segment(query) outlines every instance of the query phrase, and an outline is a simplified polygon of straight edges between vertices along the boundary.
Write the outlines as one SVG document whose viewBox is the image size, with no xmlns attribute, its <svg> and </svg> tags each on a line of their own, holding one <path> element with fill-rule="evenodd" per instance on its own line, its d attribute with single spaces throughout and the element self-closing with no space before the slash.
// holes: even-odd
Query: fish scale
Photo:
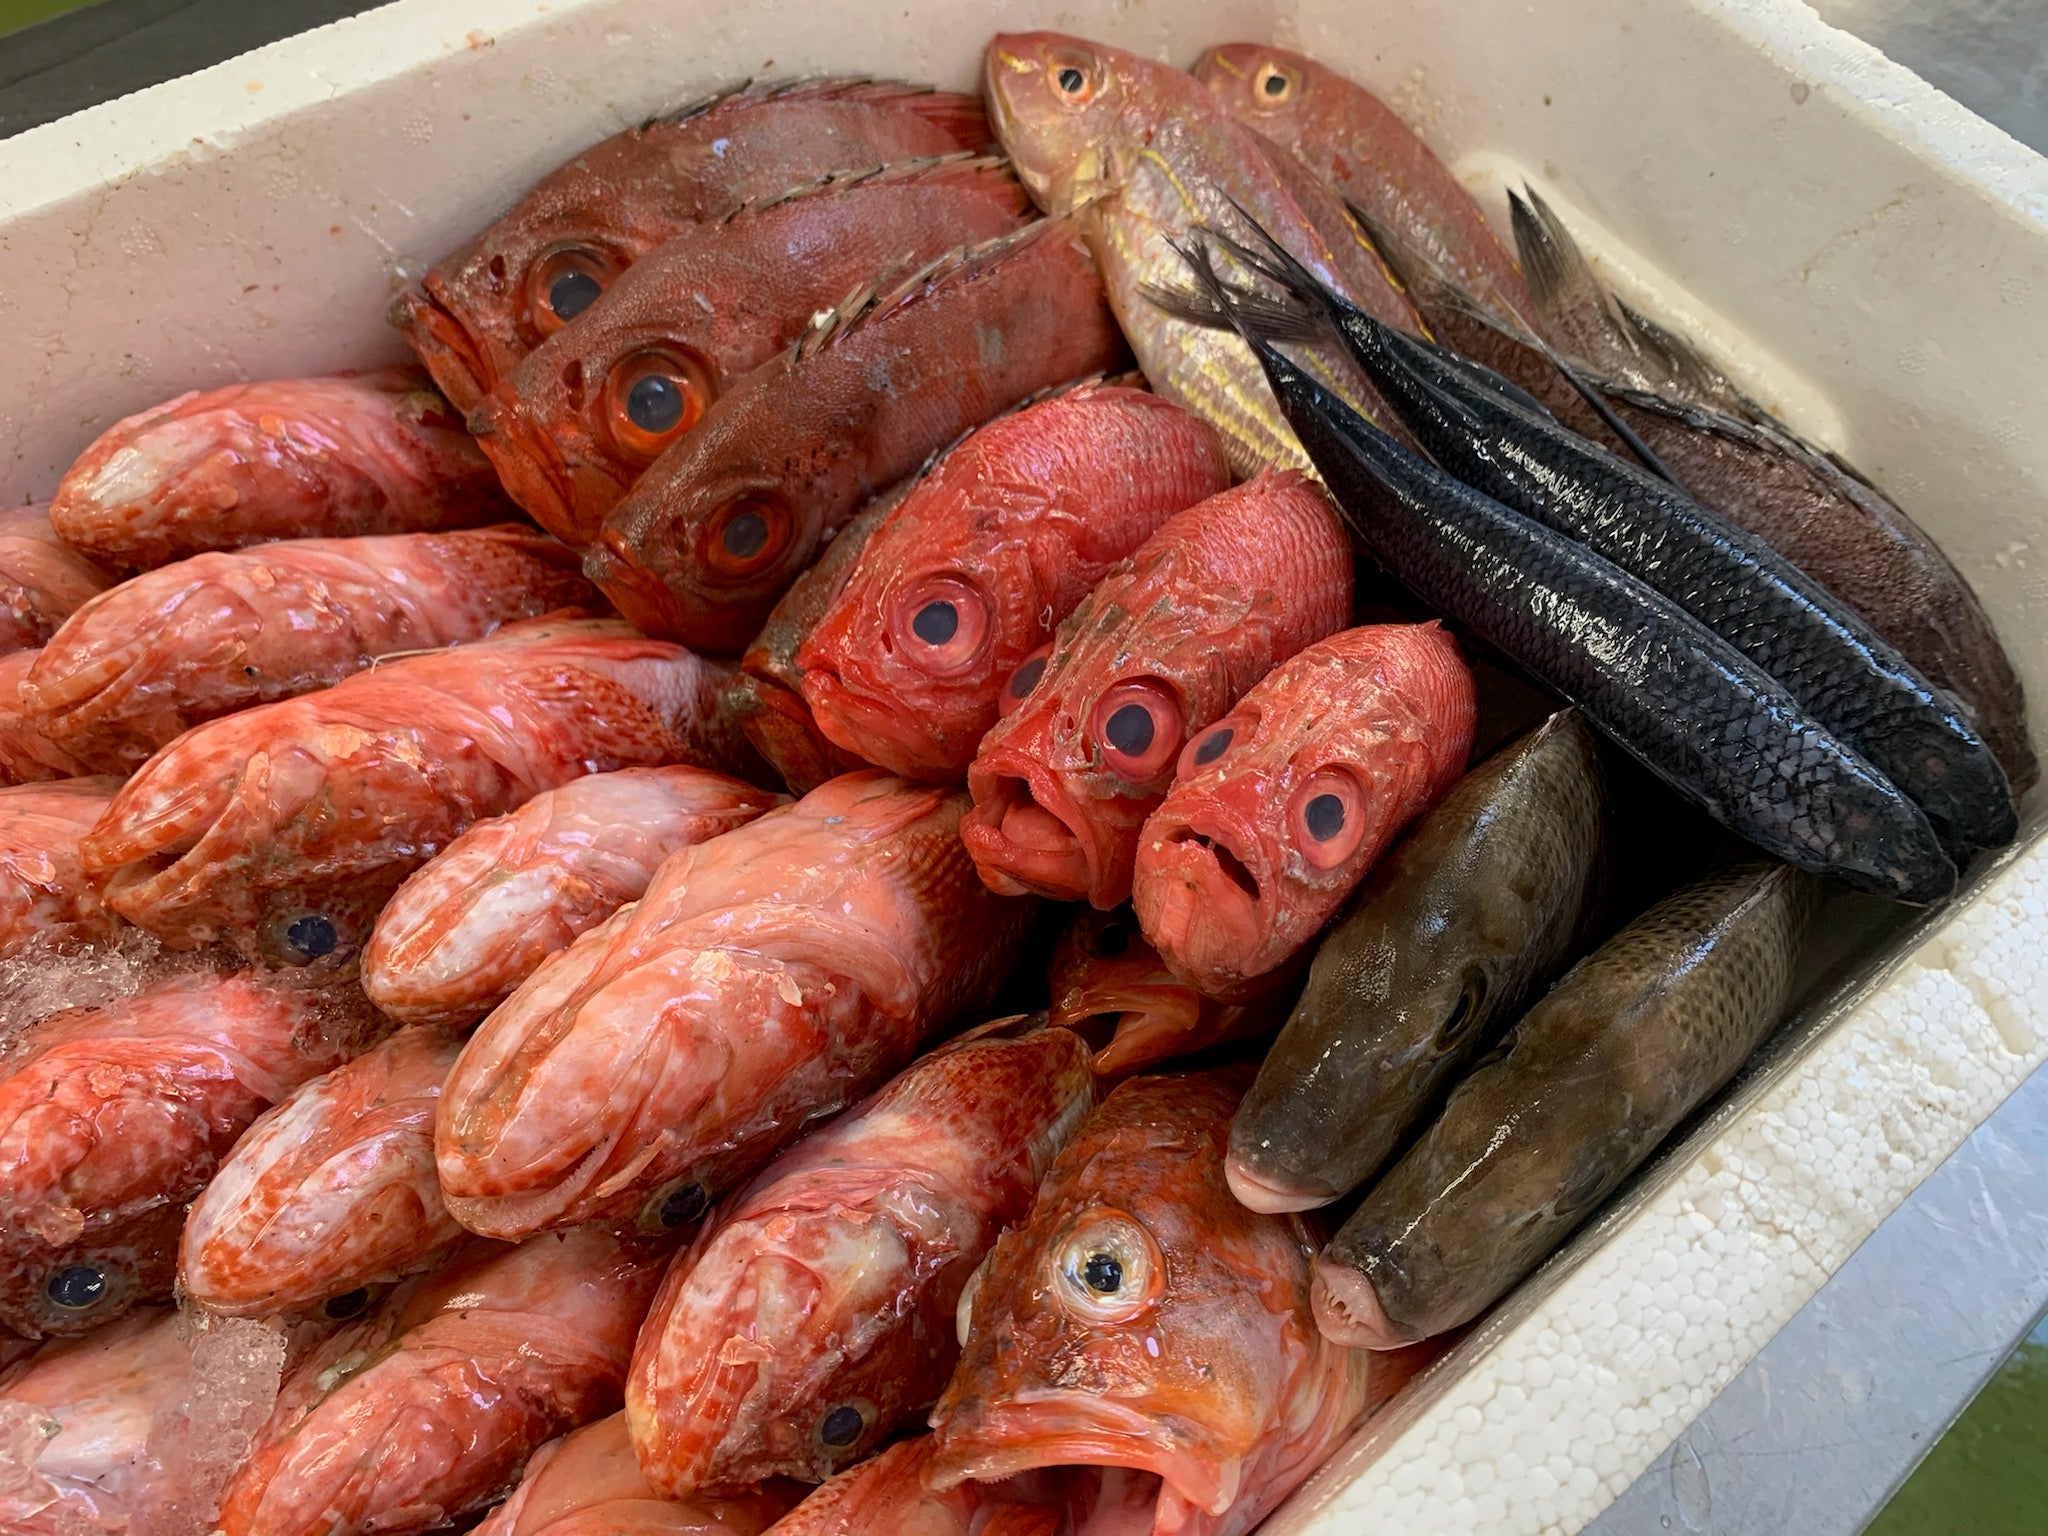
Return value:
<svg viewBox="0 0 2048 1536">
<path fill-rule="evenodd" d="M 1752 1054 L 1784 1015 L 1802 935 L 1817 902 L 1817 883 L 1786 866 L 1747 861 L 1703 879 L 1665 899 L 1564 976 L 1454 1091 L 1436 1123 L 1375 1186 L 1318 1260 L 1316 1310 L 1325 1333 L 1342 1341 L 1387 1348 L 1468 1322 L 1532 1269 Z"/>
<path fill-rule="evenodd" d="M 1589 718 L 1673 788 L 1741 835 L 1791 862 L 1903 900 L 1928 903 L 1951 892 L 1957 875 L 1924 815 L 1875 769 L 1807 715 L 1783 688 L 1681 609 L 1563 536 L 1473 490 L 1390 441 L 1265 343 L 1260 354 L 1291 419 L 1365 546 L 1426 601 L 1491 643 L 1583 707 Z"/>
</svg>

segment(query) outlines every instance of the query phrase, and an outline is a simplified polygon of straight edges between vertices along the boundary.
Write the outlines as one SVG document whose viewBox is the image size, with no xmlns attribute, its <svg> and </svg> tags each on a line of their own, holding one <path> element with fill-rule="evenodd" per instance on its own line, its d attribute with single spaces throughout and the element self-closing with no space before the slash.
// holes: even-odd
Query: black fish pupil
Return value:
<svg viewBox="0 0 2048 1536">
<path fill-rule="evenodd" d="M 945 645 L 956 635 L 960 623 L 956 605 L 950 601 L 935 600 L 921 607 L 913 618 L 911 628 L 918 639 L 931 646 Z"/>
<path fill-rule="evenodd" d="M 323 1306 L 323 1312 L 329 1320 L 341 1321 L 355 1317 L 365 1309 L 369 1300 L 368 1287 L 359 1287 L 331 1298 Z"/>
<path fill-rule="evenodd" d="M 695 1220 L 702 1214 L 706 1204 L 706 1195 L 702 1185 L 693 1182 L 677 1188 L 664 1200 L 659 1212 L 659 1219 L 664 1228 L 675 1229 Z"/>
<path fill-rule="evenodd" d="M 1153 743 L 1155 728 L 1150 712 L 1142 705 L 1133 703 L 1122 706 L 1113 712 L 1105 725 L 1105 736 L 1111 748 L 1127 756 L 1135 757 L 1145 752 Z"/>
<path fill-rule="evenodd" d="M 746 560 L 757 556 L 766 546 L 769 532 L 766 519 L 759 512 L 747 511 L 731 519 L 723 532 L 722 541 L 727 552 L 737 559 Z"/>
<path fill-rule="evenodd" d="M 1285 93 L 1287 86 L 1285 78 L 1276 72 L 1268 75 L 1264 81 L 1263 90 L 1268 97 L 1277 98 Z"/>
<path fill-rule="evenodd" d="M 1106 957 L 1115 957 L 1125 952 L 1130 944 L 1127 928 L 1120 922 L 1113 922 L 1104 926 L 1098 936 L 1097 945 L 1098 953 Z"/>
<path fill-rule="evenodd" d="M 1344 828 L 1345 812 L 1343 803 L 1337 795 L 1325 793 L 1311 799 L 1305 809 L 1304 820 L 1310 836 L 1318 842 L 1326 842 L 1338 835 Z"/>
<path fill-rule="evenodd" d="M 46 1295 L 56 1307 L 69 1311 L 82 1311 L 95 1305 L 104 1298 L 108 1288 L 107 1276 L 96 1266 L 80 1264 L 68 1266 L 52 1274 L 45 1286 Z"/>
<path fill-rule="evenodd" d="M 1079 93 L 1085 82 L 1085 77 L 1078 68 L 1068 66 L 1059 70 L 1058 83 L 1061 90 L 1069 94 Z"/>
<path fill-rule="evenodd" d="M 1233 740 L 1234 730 L 1226 727 L 1213 732 L 1198 745 L 1192 758 L 1196 764 L 1205 766 L 1214 762 L 1227 750 Z"/>
<path fill-rule="evenodd" d="M 550 285 L 548 297 L 550 308 L 559 319 L 566 321 L 575 318 L 600 296 L 602 289 L 596 278 L 588 273 L 580 271 L 570 271 L 557 276 Z"/>
<path fill-rule="evenodd" d="M 338 933 L 331 921 L 320 914 L 307 914 L 294 919 L 286 928 L 286 940 L 293 949 L 308 958 L 319 958 L 331 952 L 338 942 Z"/>
<path fill-rule="evenodd" d="M 864 1420 L 858 1409 L 850 1405 L 840 1405 L 831 1410 L 825 1417 L 820 1427 L 820 1438 L 825 1444 L 835 1447 L 845 1447 L 857 1440 L 864 1427 Z"/>
<path fill-rule="evenodd" d="M 1021 698 L 1028 694 L 1037 686 L 1046 668 L 1046 657 L 1033 657 L 1023 663 L 1013 675 L 1009 685 L 1011 696 Z"/>
<path fill-rule="evenodd" d="M 627 415 L 636 427 L 651 434 L 661 434 L 673 429 L 681 419 L 684 402 L 683 393 L 675 379 L 652 373 L 641 378 L 630 389 L 627 399 Z"/>
<path fill-rule="evenodd" d="M 1107 1253 L 1096 1253 L 1089 1256 L 1083 1268 L 1083 1279 L 1088 1287 L 1099 1294 L 1110 1295 L 1119 1291 L 1123 1284 L 1123 1270 L 1119 1260 Z"/>
</svg>

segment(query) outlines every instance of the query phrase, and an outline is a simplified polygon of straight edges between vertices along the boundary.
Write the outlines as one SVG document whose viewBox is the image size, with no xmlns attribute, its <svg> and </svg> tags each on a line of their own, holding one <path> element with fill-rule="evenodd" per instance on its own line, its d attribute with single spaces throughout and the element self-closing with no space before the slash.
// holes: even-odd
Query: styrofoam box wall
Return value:
<svg viewBox="0 0 2048 1536">
<path fill-rule="evenodd" d="M 1884 483 L 1940 540 L 1984 596 L 2038 698 L 2048 692 L 2048 254 L 2048 164 L 1789 0 L 1072 0 L 723 0 L 405 0 L 0 144 L 0 490 L 8 503 L 48 491 L 72 455 L 110 421 L 188 387 L 376 362 L 400 354 L 381 317 L 390 294 L 574 149 L 715 84 L 751 75 L 854 70 L 968 86 L 986 37 L 1003 28 L 1062 27 L 1184 64 L 1212 41 L 1265 37 L 1307 50 L 1372 84 L 1418 124 L 1498 214 L 1502 178 L 1530 174 L 1553 192 L 1619 283 L 1694 326 L 1762 395 Z M 1516 1533 L 1573 1531 L 1615 1495 L 2048 1049 L 2048 856 L 2032 845 L 1978 876 L 1963 900 L 1871 961 L 1775 1061 L 1326 1468 L 1268 1528 L 1282 1532 Z"/>
</svg>

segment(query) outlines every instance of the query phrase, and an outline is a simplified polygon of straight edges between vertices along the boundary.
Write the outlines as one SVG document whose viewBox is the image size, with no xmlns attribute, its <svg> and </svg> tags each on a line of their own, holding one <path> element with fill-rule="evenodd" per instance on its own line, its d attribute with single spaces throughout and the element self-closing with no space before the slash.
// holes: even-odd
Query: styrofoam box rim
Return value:
<svg viewBox="0 0 2048 1536">
<path fill-rule="evenodd" d="M 584 143 L 661 104 L 658 70 L 643 56 L 694 27 L 705 58 L 765 68 L 768 46 L 816 67 L 961 78 L 975 36 L 1003 26 L 1062 25 L 1181 61 L 1225 35 L 1268 36 L 1328 53 L 1416 114 L 1445 113 L 1440 145 L 1497 208 L 1483 93 L 1426 76 L 1449 25 L 1426 8 L 1386 6 L 1390 27 L 1408 19 L 1421 39 L 1409 51 L 1340 34 L 1317 0 L 1204 0 L 1178 9 L 1113 0 L 1054 8 L 1004 0 L 900 0 L 891 10 L 821 0 L 802 18 L 767 0 L 709 10 L 646 0 L 404 0 L 29 132 L 0 147 L 0 323 L 19 339 L 20 377 L 0 388 L 0 477 L 15 496 L 44 490 L 71 453 L 116 414 L 252 370 L 344 366 L 396 354 L 374 327 L 357 327 L 366 293 L 395 272 L 408 276 L 483 218 L 493 200 Z M 1266 1528 L 1283 1536 L 1382 1530 L 1443 1536 L 1576 1531 L 1627 1485 L 1847 1257 L 1880 1220 L 2048 1054 L 2048 866 L 2034 819 L 2026 843 L 1740 1089 L 1620 1207 L 1581 1236 L 1380 1418 L 1366 1427 Z M 1629 47 L 1614 35 L 1660 29 L 1717 44 L 1722 67 L 1746 87 L 1778 80 L 1830 122 L 1907 152 L 1943 196 L 1960 193 L 2002 210 L 2001 236 L 2048 272 L 2048 163 L 1792 0 L 1578 0 L 1551 13 L 1501 0 L 1469 0 L 1463 45 L 1506 79 L 1513 58 L 1488 37 L 1485 10 L 1509 30 L 1580 27 L 1603 50 Z M 437 134 L 482 158 L 496 151 L 441 92 L 507 112 L 503 163 L 479 173 L 474 203 L 424 209 L 337 200 L 334 256 L 308 259 L 255 205 L 317 201 L 294 176 L 295 155 L 337 179 L 332 109 L 402 81 L 428 105 L 375 149 L 431 157 Z M 1759 349 L 1735 363 L 1791 413 L 1796 425 L 1833 442 L 1866 425 L 1855 446 L 1866 468 L 1911 410 L 1831 416 L 1829 388 L 1812 388 L 1834 354 L 1800 338 L 1801 364 L 1776 374 Z M 2034 619 L 2031 581 L 1967 542 L 1975 523 L 1942 536 L 2007 620 Z M 1564 199 L 1590 219 L 1660 206 L 1656 191 L 1585 169 Z M 1998 536 L 2041 529 L 2041 460 L 1994 433 L 2001 453 L 1988 469 L 2036 492 L 2016 502 Z M 1714 305 L 1750 322 L 1750 336 L 1783 321 L 1745 312 L 1742 295 L 1666 296 L 1718 341 Z M 1654 218 L 1623 230 L 1691 279 L 1706 277 L 1683 230 L 1660 235 Z M 2042 319 L 2031 279 L 2005 279 L 2021 325 Z M 301 334 L 328 283 L 347 323 Z M 1655 289 L 1621 250 L 1602 250 L 1617 282 Z M 195 254 L 216 230 L 226 275 L 201 270 Z M 207 305 L 248 303 L 209 335 Z M 705 84 L 706 70 L 679 56 L 679 84 Z"/>
</svg>

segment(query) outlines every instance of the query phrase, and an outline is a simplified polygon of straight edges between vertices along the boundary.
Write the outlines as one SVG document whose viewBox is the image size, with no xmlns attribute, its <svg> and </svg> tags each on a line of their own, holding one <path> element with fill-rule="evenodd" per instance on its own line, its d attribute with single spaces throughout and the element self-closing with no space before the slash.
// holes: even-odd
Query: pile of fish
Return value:
<svg viewBox="0 0 2048 1536">
<path fill-rule="evenodd" d="M 1535 191 L 1513 198 L 1514 256 L 1423 142 L 1358 84 L 1282 50 L 1230 44 L 1185 72 L 1072 37 L 995 38 L 981 98 L 853 78 L 745 86 L 613 137 L 569 160 L 393 306 L 421 365 L 190 393 L 107 429 L 42 506 L 0 520 L 0 1529 L 23 1536 L 395 1536 L 469 1524 L 491 1536 L 947 1532 L 988 1536 L 1240 1536 L 1568 1235 L 1738 1071 L 1792 1009 L 1802 937 L 1831 882 L 1918 904 L 1944 899 L 1974 852 L 2008 843 L 2035 772 L 2016 675 L 1964 579 L 1883 494 L 1773 418 L 1682 339 L 1616 301 Z"/>
</svg>

